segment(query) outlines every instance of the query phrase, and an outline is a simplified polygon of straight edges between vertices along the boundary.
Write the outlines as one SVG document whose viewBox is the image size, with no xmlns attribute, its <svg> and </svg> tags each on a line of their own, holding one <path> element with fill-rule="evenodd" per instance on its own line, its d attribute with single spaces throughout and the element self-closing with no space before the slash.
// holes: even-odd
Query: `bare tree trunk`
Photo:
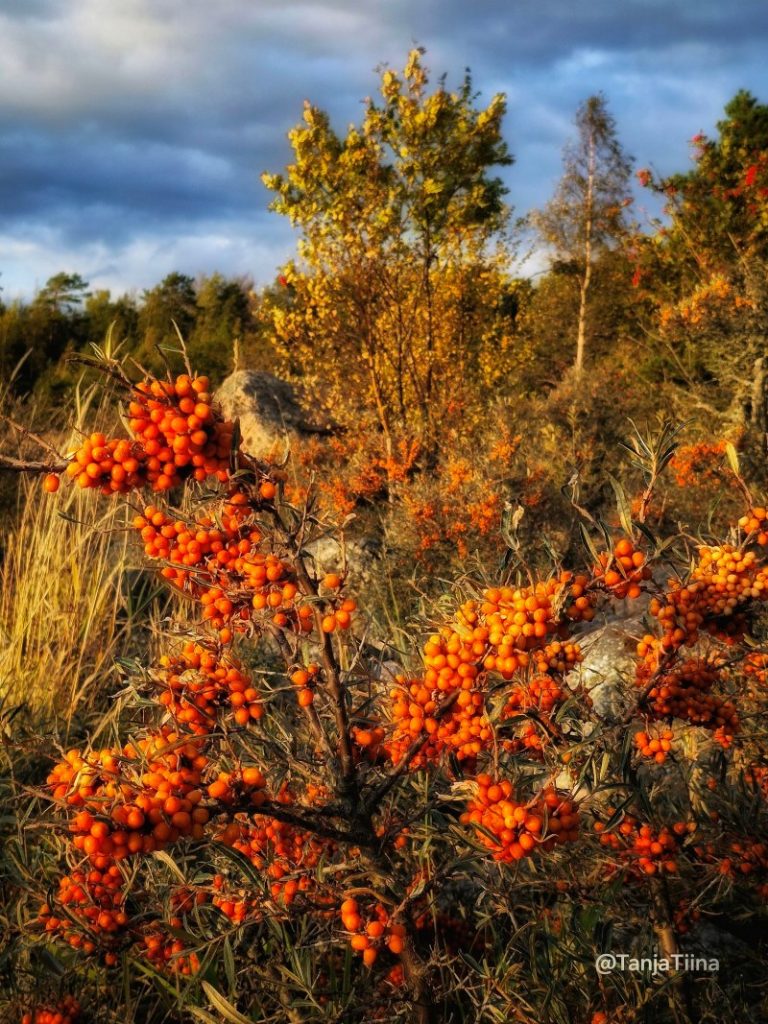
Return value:
<svg viewBox="0 0 768 1024">
<path fill-rule="evenodd" d="M 651 882 L 651 890 L 654 908 L 654 929 L 662 956 L 677 965 L 676 957 L 680 951 L 678 939 L 674 926 L 672 906 L 666 879 L 653 878 Z M 690 980 L 684 971 L 679 973 L 676 965 L 672 985 L 683 1003 L 685 1019 L 691 1024 L 697 1019 L 694 1008 Z"/>
<path fill-rule="evenodd" d="M 576 375 L 580 377 L 583 370 L 586 336 L 587 303 L 592 271 L 592 243 L 594 212 L 594 184 L 596 164 L 596 152 L 594 132 L 590 132 L 589 148 L 584 228 L 584 269 L 580 287 L 580 296 L 577 335 L 577 343 L 576 356 L 574 367 Z"/>
<path fill-rule="evenodd" d="M 759 356 L 754 363 L 753 378 L 750 399 L 750 416 L 751 424 L 758 430 L 765 433 L 768 428 L 768 361 L 765 356 Z"/>
<path fill-rule="evenodd" d="M 432 404 L 431 404 L 434 370 L 434 332 L 433 309 L 433 290 L 431 276 L 431 241 L 428 234 L 427 239 L 427 249 L 424 268 L 424 283 L 426 296 L 427 322 L 427 354 L 426 358 L 427 362 L 424 384 L 424 395 L 422 404 L 424 423 L 428 437 L 431 441 Z"/>
</svg>

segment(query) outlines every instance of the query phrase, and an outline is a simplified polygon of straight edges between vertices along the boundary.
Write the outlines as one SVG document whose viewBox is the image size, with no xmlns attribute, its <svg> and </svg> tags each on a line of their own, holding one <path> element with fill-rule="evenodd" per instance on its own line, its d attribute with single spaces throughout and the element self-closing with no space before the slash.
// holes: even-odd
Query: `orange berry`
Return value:
<svg viewBox="0 0 768 1024">
<path fill-rule="evenodd" d="M 246 785 L 251 786 L 263 787 L 265 784 L 265 780 L 261 771 L 255 767 L 248 767 L 243 769 L 242 775 L 243 781 Z"/>
<path fill-rule="evenodd" d="M 378 955 L 378 951 L 373 948 L 368 948 L 363 953 L 363 961 L 366 967 L 372 967 L 376 960 Z"/>
</svg>

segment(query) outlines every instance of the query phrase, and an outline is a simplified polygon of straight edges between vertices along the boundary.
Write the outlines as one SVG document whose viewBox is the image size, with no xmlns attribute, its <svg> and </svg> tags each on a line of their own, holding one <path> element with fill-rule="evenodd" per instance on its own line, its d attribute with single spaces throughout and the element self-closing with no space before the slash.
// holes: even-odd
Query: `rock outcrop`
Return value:
<svg viewBox="0 0 768 1024">
<path fill-rule="evenodd" d="M 238 370 L 227 377 L 217 389 L 216 396 L 227 419 L 239 420 L 244 450 L 257 457 L 274 455 L 294 440 L 305 435 L 330 433 L 328 429 L 311 421 L 302 408 L 291 384 L 269 373 L 250 370 Z"/>
</svg>

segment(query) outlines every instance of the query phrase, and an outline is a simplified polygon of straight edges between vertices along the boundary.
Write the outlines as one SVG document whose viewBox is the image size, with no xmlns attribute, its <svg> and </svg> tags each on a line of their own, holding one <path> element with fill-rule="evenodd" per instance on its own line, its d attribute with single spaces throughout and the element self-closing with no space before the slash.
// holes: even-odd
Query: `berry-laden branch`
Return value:
<svg viewBox="0 0 768 1024">
<path fill-rule="evenodd" d="M 0 453 L 0 471 L 4 470 L 13 472 L 29 474 L 48 474 L 49 478 L 45 484 L 45 489 L 50 492 L 55 492 L 59 485 L 58 476 L 67 468 L 66 460 L 52 458 L 46 461 L 21 459 L 6 455 Z"/>
<path fill-rule="evenodd" d="M 277 917 L 284 943 L 303 920 L 329 957 L 342 956 L 346 942 L 370 971 L 368 984 L 409 1020 L 438 1021 L 447 961 L 454 971 L 469 970 L 473 958 L 457 956 L 482 934 L 477 915 L 490 893 L 492 872 L 507 872 L 503 903 L 490 904 L 495 927 L 518 880 L 535 892 L 549 872 L 561 874 L 556 892 L 566 896 L 580 859 L 563 855 L 573 843 L 630 892 L 656 910 L 647 880 L 677 881 L 684 870 L 746 879 L 768 893 L 768 851 L 757 835 L 744 838 L 691 808 L 704 805 L 696 794 L 680 812 L 666 796 L 653 807 L 648 792 L 665 793 L 668 777 L 689 786 L 680 733 L 696 728 L 728 758 L 747 758 L 743 693 L 768 679 L 768 659 L 746 641 L 768 592 L 768 513 L 750 508 L 730 542 L 700 546 L 689 568 L 661 587 L 652 581 L 648 526 L 613 539 L 584 569 L 486 586 L 437 623 L 420 650 L 414 675 L 376 686 L 346 565 L 319 577 L 306 550 L 325 524 L 284 500 L 286 470 L 243 453 L 236 425 L 224 420 L 204 376 L 126 384 L 128 437 L 92 433 L 44 486 L 54 495 L 60 479 L 108 498 L 151 491 L 132 521 L 147 558 L 198 620 L 191 639 L 176 642 L 136 684 L 149 694 L 143 722 L 112 747 L 68 750 L 48 774 L 48 791 L 66 818 L 65 871 L 37 914 L 42 932 L 112 969 L 130 954 L 176 976 L 198 975 L 210 935 L 194 945 L 195 911 L 246 929 Z M 578 673 L 581 636 L 594 628 L 599 611 L 638 601 L 647 617 L 623 714 L 608 725 Z M 157 853 L 172 852 L 178 871 L 163 908 L 156 897 Z M 463 893 L 440 868 L 459 863 Z M 758 763 L 751 764 L 749 785 L 762 786 Z M 451 901 L 462 907 L 463 925 L 449 917 Z M 255 652 L 271 666 L 254 676 Z M 452 996 L 467 1020 L 464 992 Z M 362 869 L 369 876 L 366 890 L 355 884 Z M 677 912 L 670 901 L 664 926 Z M 496 978 L 481 982 L 496 993 Z"/>
</svg>

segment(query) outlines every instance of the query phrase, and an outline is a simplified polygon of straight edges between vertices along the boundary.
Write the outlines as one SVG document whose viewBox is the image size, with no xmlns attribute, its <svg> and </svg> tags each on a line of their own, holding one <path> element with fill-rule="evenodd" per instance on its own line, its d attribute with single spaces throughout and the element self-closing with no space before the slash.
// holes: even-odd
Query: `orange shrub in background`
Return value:
<svg viewBox="0 0 768 1024">
<path fill-rule="evenodd" d="M 454 608 L 437 616 L 425 641 L 401 653 L 397 678 L 383 677 L 346 567 L 319 571 L 308 551 L 311 540 L 332 528 L 314 500 L 336 502 L 336 483 L 311 454 L 319 478 L 298 501 L 287 470 L 243 453 L 235 426 L 223 420 L 205 378 L 188 374 L 166 381 L 122 382 L 130 395 L 127 439 L 93 435 L 52 473 L 113 498 L 152 489 L 152 503 L 138 499 L 133 525 L 161 578 L 189 603 L 198 622 L 133 683 L 142 700 L 122 718 L 124 739 L 68 749 L 50 768 L 47 785 L 58 836 L 40 902 L 27 924 L 42 944 L 68 949 L 86 1014 L 94 978 L 137 962 L 161 988 L 172 977 L 179 1006 L 226 1008 L 232 1020 L 254 1011 L 286 1014 L 304 998 L 309 1019 L 450 1021 L 474 1012 L 486 997 L 499 1012 L 519 996 L 474 954 L 512 957 L 519 977 L 532 979 L 531 945 L 519 942 L 519 915 L 539 938 L 557 926 L 564 962 L 601 951 L 602 935 L 578 918 L 586 905 L 669 953 L 682 950 L 699 914 L 760 916 L 768 885 L 764 775 L 765 658 L 762 607 L 768 595 L 766 510 L 752 503 L 726 538 L 666 544 L 622 506 L 622 531 L 591 523 L 586 564 L 536 576 L 512 562 L 492 580 L 464 579 Z M 503 435 L 481 460 L 447 456 L 439 474 L 442 503 L 430 528 L 459 549 L 470 531 L 492 534 L 500 500 L 482 482 L 504 477 L 520 439 Z M 633 674 L 612 680 L 615 707 L 600 702 L 581 666 L 604 615 L 632 612 Z M 358 472 L 355 502 L 393 493 L 408 509 L 418 489 L 420 448 L 412 442 L 385 464 L 370 462 Z M 578 1019 L 614 1018 L 630 998 L 620 979 L 608 987 L 586 970 L 559 976 L 556 998 Z M 675 988 L 650 996 L 662 1022 L 690 1012 L 691 993 Z M 525 993 L 543 1020 L 554 991 L 531 982 Z M 642 511 L 659 485 L 656 452 L 647 469 Z M 77 1019 L 72 999 L 55 1018 L 36 1008 L 23 1020 Z M 301 957 L 302 971 L 285 974 L 290 957 Z M 745 795 L 753 812 L 747 824 L 738 803 Z M 58 500 L 49 475 L 43 489 Z"/>
</svg>

